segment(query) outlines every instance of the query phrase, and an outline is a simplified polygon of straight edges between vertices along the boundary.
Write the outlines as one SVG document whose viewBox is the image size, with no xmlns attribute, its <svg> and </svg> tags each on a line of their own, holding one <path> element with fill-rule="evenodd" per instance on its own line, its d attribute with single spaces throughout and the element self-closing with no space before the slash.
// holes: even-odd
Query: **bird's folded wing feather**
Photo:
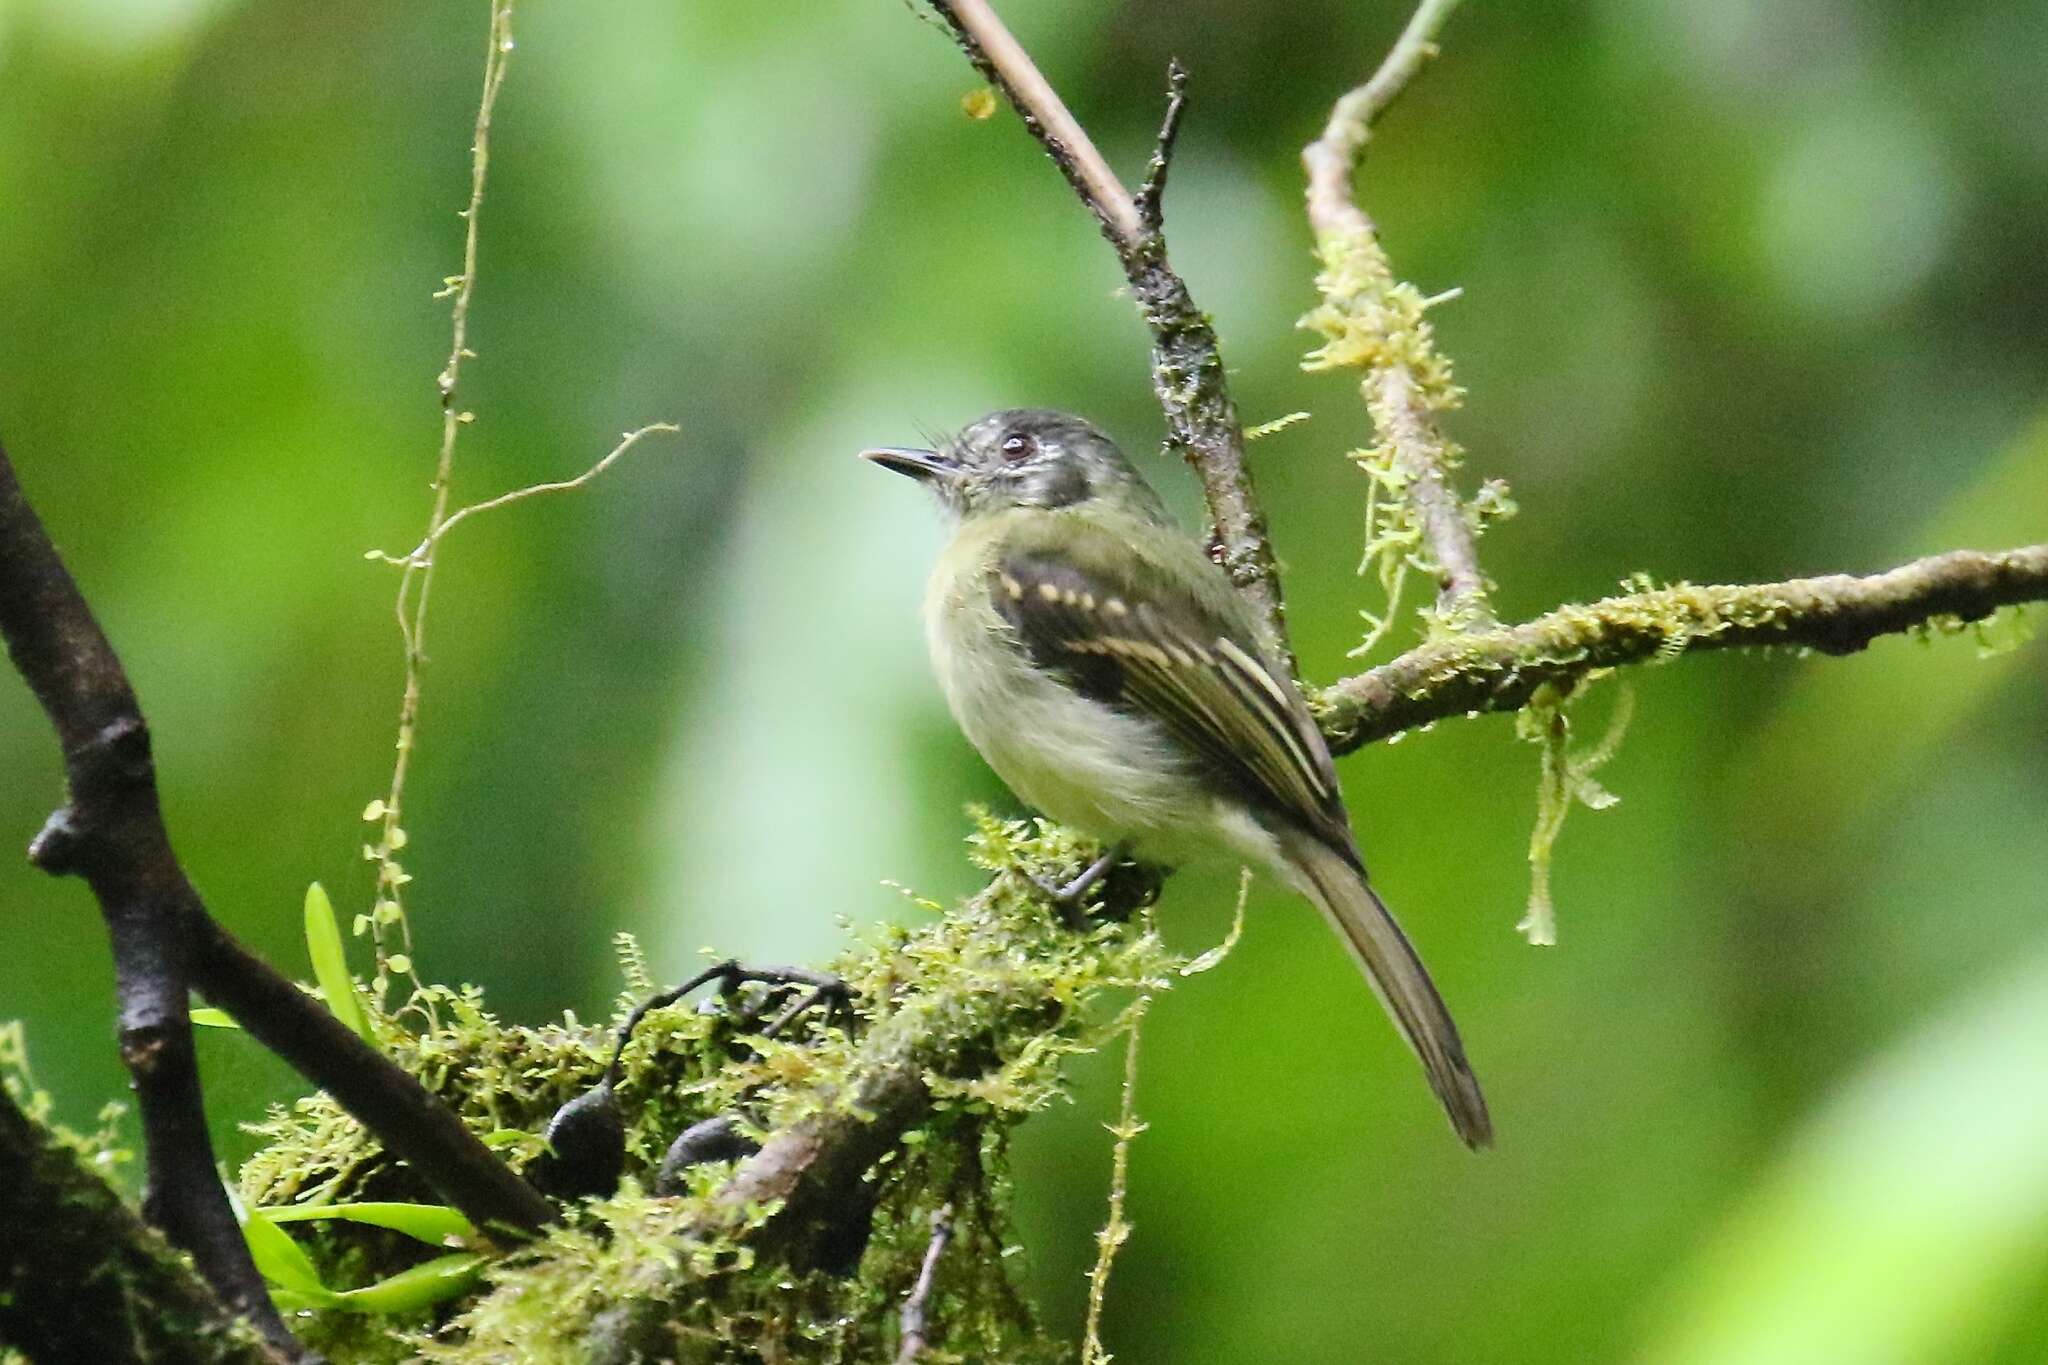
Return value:
<svg viewBox="0 0 2048 1365">
<path fill-rule="evenodd" d="M 1355 860 L 1347 818 L 1326 746 L 1295 689 L 1266 665 L 1246 629 L 1177 584 L 1173 574 L 1151 573 L 1125 548 L 1112 552 L 1083 535 L 1062 537 L 1064 544 L 1015 548 L 997 557 L 989 585 L 992 603 L 1037 665 L 1055 673 L 1084 696 L 1156 719 L 1221 777 L 1256 803 L 1286 813 Z"/>
</svg>

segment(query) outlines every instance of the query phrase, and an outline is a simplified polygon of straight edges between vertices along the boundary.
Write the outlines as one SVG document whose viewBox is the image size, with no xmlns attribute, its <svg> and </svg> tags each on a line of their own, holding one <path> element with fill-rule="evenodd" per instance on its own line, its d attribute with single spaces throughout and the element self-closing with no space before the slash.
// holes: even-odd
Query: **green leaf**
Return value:
<svg viewBox="0 0 2048 1365">
<path fill-rule="evenodd" d="M 224 1011 L 216 1008 L 208 1007 L 197 1007 L 190 1010 L 190 1021 L 197 1026 L 239 1030 L 242 1026 Z"/>
<path fill-rule="evenodd" d="M 258 1270 L 269 1283 L 322 1307 L 333 1306 L 337 1297 L 321 1280 L 317 1269 L 304 1251 L 260 1209 L 248 1212 L 242 1224 L 242 1230 Z"/>
<path fill-rule="evenodd" d="M 463 1294 L 478 1282 L 486 1259 L 482 1254 L 465 1252 L 439 1257 L 364 1287 L 334 1295 L 330 1306 L 346 1311 L 368 1314 L 391 1315 L 413 1312 Z"/>
<path fill-rule="evenodd" d="M 451 1239 L 467 1239 L 476 1235 L 474 1225 L 457 1210 L 444 1205 L 397 1202 L 364 1202 L 360 1203 L 274 1207 L 262 1210 L 262 1214 L 274 1223 L 281 1223 L 335 1219 L 386 1228 L 434 1246 L 443 1246 Z"/>
<path fill-rule="evenodd" d="M 330 1011 L 342 1022 L 374 1047 L 374 1040 L 348 968 L 340 928 L 329 898 L 321 885 L 316 881 L 309 885 L 304 905 L 305 934 L 314 973 Z"/>
<path fill-rule="evenodd" d="M 282 1313 L 293 1313 L 331 1308 L 335 1306 L 331 1294 L 312 1296 L 272 1285 L 270 1289 L 270 1296 L 275 1307 Z"/>
</svg>

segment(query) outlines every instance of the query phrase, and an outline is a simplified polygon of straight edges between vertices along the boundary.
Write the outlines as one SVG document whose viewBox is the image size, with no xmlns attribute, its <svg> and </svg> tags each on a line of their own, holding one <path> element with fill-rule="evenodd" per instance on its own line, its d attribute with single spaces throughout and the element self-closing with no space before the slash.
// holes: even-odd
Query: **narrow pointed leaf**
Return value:
<svg viewBox="0 0 2048 1365">
<path fill-rule="evenodd" d="M 485 1259 L 481 1254 L 464 1252 L 439 1257 L 372 1284 L 335 1295 L 332 1306 L 347 1311 L 369 1314 L 388 1315 L 410 1313 L 465 1293 L 478 1282 Z"/>
<path fill-rule="evenodd" d="M 262 1214 L 275 1223 L 283 1223 L 335 1219 L 386 1228 L 434 1246 L 442 1246 L 452 1239 L 468 1239 L 475 1235 L 474 1225 L 457 1210 L 443 1205 L 400 1202 L 364 1202 L 318 1206 L 290 1206 L 264 1209 Z"/>
<path fill-rule="evenodd" d="M 375 1043 L 348 968 L 340 928 L 328 895 L 316 881 L 307 890 L 304 909 L 305 935 L 315 977 L 331 1012 L 367 1042 Z"/>
<path fill-rule="evenodd" d="M 257 1269 L 270 1284 L 312 1301 L 317 1306 L 332 1306 L 337 1296 L 321 1282 L 317 1269 L 302 1248 L 261 1211 L 250 1211 L 241 1226 Z"/>
</svg>

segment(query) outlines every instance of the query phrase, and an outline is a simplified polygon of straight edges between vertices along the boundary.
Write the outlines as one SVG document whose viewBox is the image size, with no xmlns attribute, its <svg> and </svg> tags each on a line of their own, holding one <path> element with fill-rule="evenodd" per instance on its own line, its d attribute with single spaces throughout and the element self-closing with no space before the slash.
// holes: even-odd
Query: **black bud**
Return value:
<svg viewBox="0 0 2048 1365">
<path fill-rule="evenodd" d="M 716 1161 L 734 1161 L 758 1153 L 760 1145 L 741 1133 L 733 1119 L 726 1116 L 718 1116 L 693 1125 L 676 1138 L 666 1154 L 656 1177 L 655 1194 L 672 1195 L 683 1193 L 682 1172 L 696 1165 Z"/>
<path fill-rule="evenodd" d="M 623 1168 L 625 1153 L 624 1117 L 608 1080 L 561 1106 L 543 1134 L 551 1149 L 534 1171 L 535 1183 L 546 1192 L 562 1199 L 609 1195 L 616 1191 Z"/>
</svg>

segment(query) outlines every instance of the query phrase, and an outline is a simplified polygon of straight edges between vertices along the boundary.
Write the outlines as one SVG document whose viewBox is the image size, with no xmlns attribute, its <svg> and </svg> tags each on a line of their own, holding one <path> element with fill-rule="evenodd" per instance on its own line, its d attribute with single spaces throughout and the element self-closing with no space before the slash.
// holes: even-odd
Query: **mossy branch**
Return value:
<svg viewBox="0 0 2048 1365">
<path fill-rule="evenodd" d="M 833 965 L 860 1016 L 852 1033 L 817 1010 L 770 1038 L 763 1024 L 774 987 L 646 1013 L 615 1067 L 611 1029 L 571 1024 L 534 1029 L 504 1024 L 485 1013 L 475 993 L 437 989 L 440 1024 L 391 1041 L 395 1055 L 475 1127 L 529 1135 L 600 1081 L 616 1094 L 625 1152 L 617 1194 L 571 1205 L 562 1224 L 489 1267 L 489 1288 L 412 1347 L 430 1359 L 464 1365 L 509 1359 L 888 1359 L 899 1350 L 896 1307 L 921 1276 L 935 1210 L 952 1205 L 955 1249 L 923 1325 L 935 1358 L 1053 1360 L 1065 1349 L 1041 1333 L 1008 1279 L 1004 1145 L 1012 1127 L 1063 1094 L 1063 1065 L 1129 1024 L 1132 997 L 1162 992 L 1189 966 L 1166 950 L 1143 915 L 1075 933 L 1047 909 L 1032 877 L 1073 872 L 1093 850 L 1061 832 L 983 819 L 971 852 L 993 878 L 983 891 L 915 929 L 879 926 Z M 254 1207 L 288 1202 L 420 1198 L 418 1172 L 399 1164 L 325 1095 L 310 1096 L 264 1125 L 270 1143 L 242 1172 L 242 1192 Z M 760 1140 L 759 1151 L 734 1163 L 732 1149 L 686 1168 L 663 1195 L 648 1195 L 672 1138 L 715 1117 Z M 344 1275 L 387 1275 L 405 1267 L 371 1232 L 333 1224 L 307 1234 L 313 1256 Z M 1153 883 L 1122 868 L 1106 889 L 1113 906 L 1133 913 Z M 343 1351 L 350 1324 L 322 1319 L 313 1326 L 321 1347 Z"/>
<path fill-rule="evenodd" d="M 278 1365 L 284 1358 L 230 1311 L 158 1232 L 144 1224 L 100 1177 L 84 1167 L 73 1149 L 25 1112 L 5 1088 L 0 1088 L 0 1344 L 17 1348 L 36 1361 L 75 1361 L 111 1365 Z"/>
<path fill-rule="evenodd" d="M 1546 685 L 1567 685 L 1594 670 L 1669 658 L 1681 653 L 1748 647 L 1796 647 L 1838 656 L 1859 651 L 1879 636 L 1980 620 L 2002 607 L 2048 600 L 2048 543 L 1992 553 L 1962 550 L 1933 555 L 1870 576 L 1835 574 L 1766 584 L 1706 586 L 1683 584 L 1561 608 L 1525 623 L 1431 641 L 1367 672 L 1338 681 L 1314 696 L 1318 719 L 1334 753 L 1345 753 L 1376 740 L 1464 713 L 1518 711 Z"/>
<path fill-rule="evenodd" d="M 1436 51 L 1434 38 L 1458 0 L 1423 0 L 1374 77 L 1336 101 L 1322 135 L 1301 154 L 1307 175 L 1306 210 L 1320 267 L 1315 283 L 1322 302 L 1300 324 L 1325 338 L 1304 364 L 1310 370 L 1353 368 L 1364 371 L 1360 389 L 1380 444 L 1370 455 L 1392 473 L 1439 585 L 1436 622 L 1459 631 L 1491 626 L 1494 616 L 1476 550 L 1476 518 L 1461 500 L 1452 482 L 1462 451 L 1442 432 L 1441 419 L 1461 404 L 1463 396 L 1424 316 L 1434 300 L 1394 275 L 1371 219 L 1356 202 L 1351 184 L 1373 124 Z"/>
</svg>

